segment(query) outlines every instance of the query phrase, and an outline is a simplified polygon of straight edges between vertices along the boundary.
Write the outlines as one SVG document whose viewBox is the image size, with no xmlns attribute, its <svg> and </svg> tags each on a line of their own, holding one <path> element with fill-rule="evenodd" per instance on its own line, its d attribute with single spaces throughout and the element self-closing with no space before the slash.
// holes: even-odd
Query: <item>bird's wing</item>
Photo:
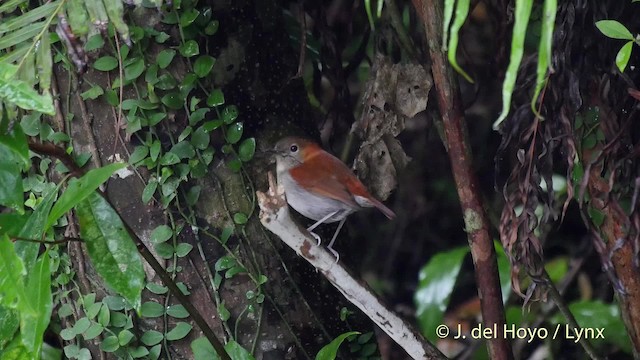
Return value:
<svg viewBox="0 0 640 360">
<path fill-rule="evenodd" d="M 353 190 L 356 190 L 360 196 L 360 189 L 366 191 L 361 183 L 356 179 L 357 184 L 351 184 L 355 181 L 348 176 L 351 172 L 341 161 L 331 155 L 321 157 L 319 156 L 310 158 L 300 165 L 291 169 L 290 174 L 296 182 L 307 190 L 317 195 L 325 196 L 342 202 L 355 208 L 361 207 L 354 199 Z"/>
</svg>

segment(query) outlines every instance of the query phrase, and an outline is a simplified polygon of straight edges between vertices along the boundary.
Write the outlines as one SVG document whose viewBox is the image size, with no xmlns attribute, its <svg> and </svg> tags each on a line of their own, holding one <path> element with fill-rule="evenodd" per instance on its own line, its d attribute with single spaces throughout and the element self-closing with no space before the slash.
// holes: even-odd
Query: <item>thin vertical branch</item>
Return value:
<svg viewBox="0 0 640 360">
<path fill-rule="evenodd" d="M 446 55 L 442 49 L 441 38 L 443 12 L 441 2 L 436 0 L 413 0 L 414 5 L 423 22 L 432 63 L 432 70 L 440 113 L 443 119 L 445 137 L 453 173 L 464 216 L 465 225 L 473 260 L 484 325 L 490 327 L 504 328 L 505 316 L 501 293 L 495 250 L 489 231 L 490 225 L 481 200 L 476 176 L 472 168 L 469 144 L 466 140 L 466 131 L 459 90 L 453 72 L 448 64 Z M 497 360 L 513 358 L 510 342 L 505 339 L 504 334 L 500 333 L 487 342 L 490 359 Z"/>
</svg>

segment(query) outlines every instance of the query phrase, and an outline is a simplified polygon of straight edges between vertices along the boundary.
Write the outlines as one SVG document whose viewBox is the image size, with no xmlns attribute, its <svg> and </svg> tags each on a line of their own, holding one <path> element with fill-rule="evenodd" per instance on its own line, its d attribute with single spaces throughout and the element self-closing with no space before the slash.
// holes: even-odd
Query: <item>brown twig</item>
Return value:
<svg viewBox="0 0 640 360">
<path fill-rule="evenodd" d="M 441 2 L 434 0 L 412 0 L 418 13 L 421 14 L 432 63 L 432 70 L 439 108 L 443 119 L 444 131 L 448 146 L 447 148 L 458 193 L 464 215 L 466 230 L 475 268 L 475 274 L 481 306 L 483 322 L 485 326 L 502 328 L 505 323 L 505 318 L 494 246 L 489 231 L 490 224 L 486 215 L 478 188 L 478 182 L 471 163 L 469 146 L 466 142 L 464 116 L 458 87 L 452 71 L 447 62 L 446 54 L 442 50 L 441 37 L 443 12 Z M 504 338 L 504 334 L 497 334 L 495 338 L 487 341 L 490 359 L 513 359 L 511 344 Z"/>
</svg>

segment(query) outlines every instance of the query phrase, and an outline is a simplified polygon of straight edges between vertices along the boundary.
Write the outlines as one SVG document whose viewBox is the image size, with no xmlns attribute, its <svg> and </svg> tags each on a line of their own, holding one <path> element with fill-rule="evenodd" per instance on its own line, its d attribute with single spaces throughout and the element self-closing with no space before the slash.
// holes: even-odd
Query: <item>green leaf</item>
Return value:
<svg viewBox="0 0 640 360">
<path fill-rule="evenodd" d="M 121 346 L 125 346 L 134 338 L 134 334 L 130 331 L 126 329 L 123 329 L 118 335 L 119 345 Z"/>
<path fill-rule="evenodd" d="M 254 137 L 246 139 L 239 145 L 238 155 L 240 159 L 244 162 L 246 162 L 252 159 L 254 155 L 256 146 L 256 142 Z"/>
<path fill-rule="evenodd" d="M 95 61 L 93 65 L 94 69 L 98 70 L 99 71 L 109 71 L 113 70 L 118 67 L 118 61 L 115 57 L 107 55 L 100 58 Z"/>
<path fill-rule="evenodd" d="M 511 100 L 517 76 L 518 69 L 520 65 L 523 56 L 526 31 L 528 25 L 533 3 L 533 0 L 522 0 L 516 2 L 514 27 L 512 33 L 511 51 L 509 63 L 503 84 L 502 93 L 502 103 L 503 105 L 501 113 L 493 125 L 493 129 L 497 130 L 502 122 L 505 120 L 509 113 L 511 105 Z"/>
<path fill-rule="evenodd" d="M 143 343 L 148 346 L 152 346 L 157 344 L 161 341 L 163 340 L 164 336 L 163 334 L 155 330 L 149 330 L 145 332 L 144 333 L 141 338 L 142 343 Z"/>
<path fill-rule="evenodd" d="M 16 157 L 4 146 L 0 146 L 0 185 L 0 204 L 14 209 L 20 213 L 24 213 L 24 197 L 23 182 L 21 168 L 16 161 Z"/>
<path fill-rule="evenodd" d="M 102 351 L 109 352 L 113 352 L 117 350 L 120 347 L 118 338 L 117 337 L 112 335 L 105 338 L 100 344 L 100 348 Z"/>
<path fill-rule="evenodd" d="M 184 338 L 191 331 L 192 327 L 191 325 L 185 322 L 178 322 L 175 327 L 166 334 L 166 339 L 170 341 L 178 340 Z"/>
<path fill-rule="evenodd" d="M 616 64 L 621 73 L 625 71 L 623 70 L 625 70 L 631 55 L 633 47 L 634 41 L 630 41 L 626 43 L 626 44 L 622 46 L 616 56 Z"/>
<path fill-rule="evenodd" d="M 430 260 L 420 271 L 419 276 L 419 284 L 414 297 L 414 301 L 416 305 L 416 314 L 423 333 L 430 341 L 436 341 L 436 335 L 433 330 L 439 324 L 443 324 L 443 316 L 446 309 L 463 261 L 469 251 L 468 247 L 464 246 L 449 251 L 436 254 Z"/>
<path fill-rule="evenodd" d="M 143 73 L 145 69 L 145 65 L 144 60 L 143 58 L 137 58 L 135 61 L 125 67 L 124 72 L 125 81 L 132 81 L 138 78 Z"/>
<path fill-rule="evenodd" d="M 590 329 L 593 331 L 596 329 L 603 329 L 604 338 L 595 336 L 590 336 L 590 340 L 596 346 L 608 343 L 614 344 L 630 354 L 632 350 L 631 342 L 622 319 L 618 305 L 614 304 L 606 304 L 596 299 L 591 301 L 580 301 L 569 304 L 569 309 L 576 319 L 579 325 L 583 326 L 583 331 Z M 557 314 L 549 319 L 551 323 L 560 324 L 567 324 L 565 319 L 561 314 Z M 571 333 L 576 340 L 578 335 Z"/>
<path fill-rule="evenodd" d="M 473 79 L 458 65 L 456 56 L 459 39 L 459 33 L 461 28 L 465 22 L 469 11 L 470 0 L 458 0 L 456 3 L 455 18 L 450 33 L 450 37 L 448 47 L 448 59 L 452 67 L 470 83 L 474 83 Z"/>
<path fill-rule="evenodd" d="M 239 111 L 236 105 L 230 105 L 226 107 L 225 107 L 222 113 L 222 119 L 224 123 L 228 125 L 229 124 L 233 123 L 237 118 L 239 114 Z"/>
<path fill-rule="evenodd" d="M 202 56 L 198 57 L 193 66 L 194 72 L 198 77 L 202 78 L 208 75 L 211 71 L 215 63 L 215 59 L 211 56 L 207 55 Z"/>
<path fill-rule="evenodd" d="M 218 271 L 225 270 L 230 268 L 236 265 L 237 263 L 235 259 L 229 256 L 224 256 L 219 259 L 216 262 L 214 266 L 215 270 Z"/>
<path fill-rule="evenodd" d="M 196 19 L 200 13 L 199 11 L 193 8 L 188 8 L 190 9 L 187 9 L 181 14 L 179 22 L 180 22 L 180 26 L 185 27 L 186 27 L 193 23 Z"/>
<path fill-rule="evenodd" d="M 243 133 L 243 123 L 241 122 L 237 122 L 227 127 L 227 130 L 225 135 L 226 139 L 229 144 L 234 144 L 238 142 L 241 138 Z"/>
<path fill-rule="evenodd" d="M 141 197 L 144 204 L 148 204 L 151 199 L 157 190 L 158 184 L 157 180 L 153 177 L 148 183 L 143 190 L 142 195 Z"/>
<path fill-rule="evenodd" d="M 234 340 L 230 340 L 224 347 L 230 358 L 236 360 L 256 360 L 251 353 L 245 349 L 238 343 Z"/>
<path fill-rule="evenodd" d="M 53 106 L 53 100 L 48 90 L 41 95 L 28 83 L 18 79 L 14 76 L 18 70 L 17 66 L 13 65 L 9 63 L 0 61 L 0 98 L 21 108 L 27 110 L 34 110 L 51 115 L 55 115 L 55 110 Z"/>
<path fill-rule="evenodd" d="M 531 102 L 531 106 L 533 113 L 539 116 L 536 106 L 539 95 L 546 81 L 547 71 L 551 60 L 553 36 L 553 32 L 555 24 L 555 20 L 557 11 L 557 0 L 544 0 L 543 13 L 540 40 L 538 50 L 538 60 L 536 74 L 536 85 Z"/>
<path fill-rule="evenodd" d="M 498 268 L 501 288 L 502 296 L 503 303 L 506 303 L 510 295 L 511 291 L 511 270 L 510 263 L 506 255 L 502 246 L 499 241 L 494 241 L 494 246 L 496 250 Z"/>
<path fill-rule="evenodd" d="M 82 99 L 85 100 L 89 99 L 94 100 L 98 98 L 100 96 L 104 94 L 104 91 L 101 86 L 95 85 L 88 90 L 82 93 L 81 94 Z"/>
<path fill-rule="evenodd" d="M 315 360 L 333 360 L 337 357 L 337 352 L 340 346 L 344 341 L 346 339 L 351 336 L 361 334 L 357 331 L 347 332 L 342 334 L 337 337 L 327 345 L 322 348 L 316 355 Z"/>
<path fill-rule="evenodd" d="M 172 49 L 166 49 L 157 54 L 156 61 L 159 68 L 164 69 L 170 65 L 176 53 L 176 51 Z"/>
<path fill-rule="evenodd" d="M 633 41 L 634 38 L 630 31 L 621 23 L 615 20 L 602 20 L 595 23 L 596 27 L 606 36 L 610 38 L 616 39 L 629 40 Z"/>
<path fill-rule="evenodd" d="M 50 190 L 44 197 L 43 201 L 39 203 L 18 234 L 19 237 L 34 239 L 38 239 L 42 237 L 49 213 L 56 197 L 58 189 L 56 187 L 54 190 Z M 24 263 L 24 266 L 29 272 L 38 255 L 40 247 L 39 243 L 20 241 L 15 244 L 15 251 Z"/>
<path fill-rule="evenodd" d="M 215 106 L 219 106 L 225 103 L 224 95 L 221 89 L 214 89 L 211 93 L 207 99 L 207 105 L 211 107 Z"/>
<path fill-rule="evenodd" d="M 217 360 L 221 359 L 207 338 L 201 337 L 191 342 L 191 348 L 194 356 L 194 360 Z"/>
<path fill-rule="evenodd" d="M 19 325 L 19 319 L 16 311 L 12 310 L 0 305 L 0 349 L 5 349 L 5 346 L 13 339 L 15 334 L 18 329 Z"/>
<path fill-rule="evenodd" d="M 88 39 L 84 46 L 85 51 L 87 52 L 102 48 L 104 45 L 104 40 L 100 34 L 96 34 L 88 38 Z M 79 2 L 82 4 L 81 0 L 77 0 Z"/>
<path fill-rule="evenodd" d="M 149 301 L 142 304 L 140 312 L 142 317 L 151 318 L 153 318 L 161 316 L 165 313 L 165 310 L 163 305 L 156 302 Z"/>
<path fill-rule="evenodd" d="M 182 108 L 183 108 L 185 101 L 180 92 L 172 92 L 165 95 L 161 98 L 161 101 L 164 105 L 173 110 L 178 110 Z"/>
<path fill-rule="evenodd" d="M 181 243 L 177 245 L 176 250 L 176 255 L 179 257 L 184 257 L 189 254 L 189 253 L 193 248 L 194 247 L 190 244 L 186 243 Z"/>
<path fill-rule="evenodd" d="M 217 31 L 219 27 L 219 21 L 217 20 L 212 20 L 205 28 L 205 34 L 210 35 L 208 36 L 214 35 Z"/>
<path fill-rule="evenodd" d="M 28 304 L 25 303 L 26 299 L 23 277 L 27 274 L 23 263 L 16 253 L 14 246 L 6 233 L 0 237 L 0 305 L 7 308 L 17 308 L 23 311 L 29 309 Z"/>
<path fill-rule="evenodd" d="M 194 40 L 189 40 L 180 46 L 179 50 L 182 56 L 188 58 L 195 56 L 199 54 L 199 47 L 198 43 Z"/>
<path fill-rule="evenodd" d="M 90 196 L 76 206 L 82 237 L 85 241 L 85 245 L 93 266 L 97 272 L 107 284 L 125 298 L 136 309 L 140 307 L 141 292 L 144 286 L 145 275 L 141 260 L 136 247 L 118 215 L 108 202 L 101 196 L 94 192 Z"/>
<path fill-rule="evenodd" d="M 176 164 L 180 162 L 180 158 L 175 154 L 170 152 L 168 152 L 164 154 L 160 160 L 160 164 L 163 165 L 167 166 L 168 165 L 172 165 Z"/>
<path fill-rule="evenodd" d="M 247 215 L 246 215 L 243 213 L 235 213 L 233 217 L 235 223 L 241 225 L 246 224 L 248 220 Z"/>
<path fill-rule="evenodd" d="M 180 319 L 189 317 L 189 314 L 184 307 L 185 306 L 179 305 L 172 305 L 167 308 L 166 314 L 170 316 L 176 318 L 180 318 Z"/>
<path fill-rule="evenodd" d="M 184 142 L 179 142 L 177 143 L 171 148 L 170 152 L 174 153 L 175 154 L 181 159 L 186 159 L 195 157 L 195 150 L 193 146 L 188 142 L 182 141 Z"/>
<path fill-rule="evenodd" d="M 164 242 L 168 240 L 172 237 L 173 233 L 173 230 L 167 225 L 163 224 L 155 228 L 152 232 L 150 236 L 150 238 L 151 242 L 156 243 L 160 243 Z"/>
<path fill-rule="evenodd" d="M 153 293 L 156 294 L 160 295 L 165 294 L 168 292 L 168 288 L 159 284 L 153 283 L 147 283 L 146 288 Z"/>
<path fill-rule="evenodd" d="M 33 354 L 39 354 L 41 351 L 44 333 L 48 326 L 51 316 L 53 304 L 52 303 L 50 260 L 48 251 L 45 251 L 36 262 L 28 277 L 27 286 L 25 291 L 27 298 L 35 312 L 20 311 L 21 335 L 22 342 Z"/>
<path fill-rule="evenodd" d="M 125 163 L 113 163 L 101 168 L 91 170 L 79 179 L 74 179 L 70 181 L 67 188 L 53 207 L 49 215 L 45 229 L 47 229 L 57 221 L 63 215 L 72 208 L 94 193 L 96 189 L 110 178 L 113 173 L 127 166 Z"/>
</svg>

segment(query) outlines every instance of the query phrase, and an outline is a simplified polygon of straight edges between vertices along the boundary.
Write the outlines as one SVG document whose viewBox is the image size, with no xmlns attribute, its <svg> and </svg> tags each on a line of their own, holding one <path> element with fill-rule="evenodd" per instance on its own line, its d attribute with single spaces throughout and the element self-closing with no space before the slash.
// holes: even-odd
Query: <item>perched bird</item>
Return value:
<svg viewBox="0 0 640 360">
<path fill-rule="evenodd" d="M 348 215 L 365 207 L 377 207 L 388 219 L 394 219 L 395 213 L 370 194 L 361 182 L 350 169 L 342 161 L 322 149 L 318 144 L 306 139 L 295 137 L 285 137 L 277 142 L 274 148 L 277 165 L 277 182 L 283 186 L 288 204 L 302 215 L 317 222 L 306 229 L 320 242 L 319 237 L 311 231 L 322 223 L 340 222 L 327 248 L 339 259 L 339 255 L 332 247 Z"/>
</svg>

